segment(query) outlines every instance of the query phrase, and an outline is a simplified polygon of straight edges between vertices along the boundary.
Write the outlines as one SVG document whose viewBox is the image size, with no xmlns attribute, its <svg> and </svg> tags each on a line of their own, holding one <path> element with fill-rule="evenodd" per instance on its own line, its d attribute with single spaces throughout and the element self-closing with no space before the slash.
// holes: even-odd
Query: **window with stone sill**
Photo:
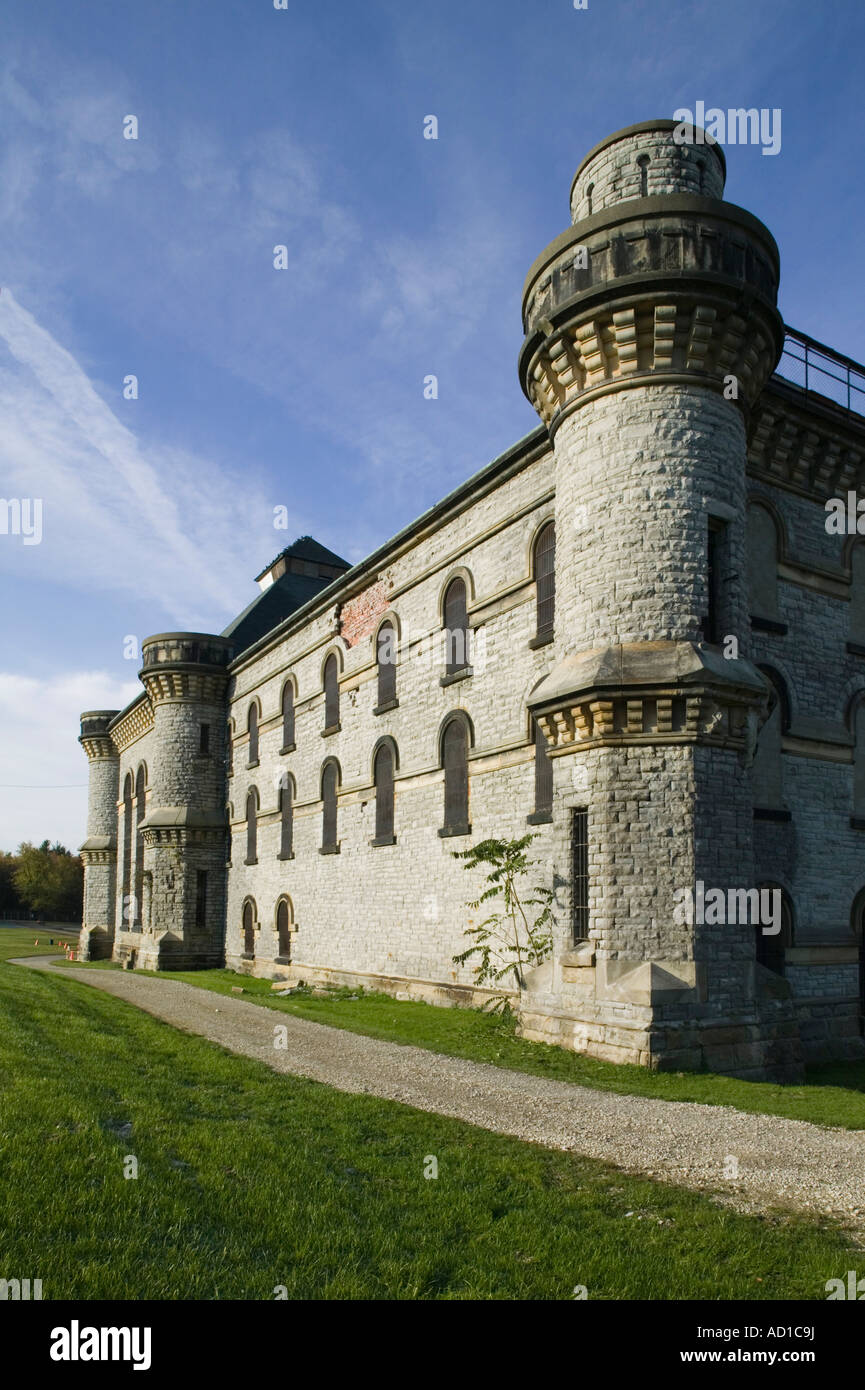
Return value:
<svg viewBox="0 0 865 1390">
<path fill-rule="evenodd" d="M 470 739 L 468 722 L 463 714 L 457 714 L 448 719 L 441 736 L 441 763 L 444 770 L 444 823 L 438 834 L 443 837 L 469 834 L 471 830 L 469 819 L 469 791 L 468 758 Z"/>
<path fill-rule="evenodd" d="M 338 763 L 332 759 L 325 763 L 321 776 L 322 820 L 322 841 L 319 853 L 329 854 L 337 853 L 339 849 L 338 834 L 338 793 L 340 781 L 340 772 Z"/>
<path fill-rule="evenodd" d="M 554 632 L 555 602 L 555 524 L 551 521 L 543 526 L 536 537 L 533 549 L 533 572 L 536 588 L 536 633 L 531 643 L 533 647 L 543 645 L 553 640 Z"/>
<path fill-rule="evenodd" d="M 245 864 L 250 865 L 257 864 L 257 830 L 258 796 L 257 791 L 253 787 L 248 794 L 246 804 L 247 838 Z"/>
<path fill-rule="evenodd" d="M 327 659 L 324 666 L 323 679 L 325 702 L 325 734 L 338 731 L 340 723 L 339 675 L 337 658 L 335 654 L 331 654 Z"/>
<path fill-rule="evenodd" d="M 465 580 L 456 576 L 447 587 L 444 600 L 445 672 L 443 683 L 451 678 L 470 673 L 470 632 L 467 614 L 467 592 Z"/>
<path fill-rule="evenodd" d="M 259 760 L 259 731 L 257 706 L 254 704 L 249 708 L 247 725 L 248 729 L 248 766 L 253 767 L 257 765 Z"/>
<path fill-rule="evenodd" d="M 375 753 L 373 770 L 375 791 L 375 837 L 371 843 L 377 847 L 395 843 L 394 824 L 394 774 L 397 756 L 395 744 L 389 739 L 384 739 Z"/>
<path fill-rule="evenodd" d="M 397 633 L 392 623 L 384 622 L 378 632 L 376 644 L 377 648 L 377 699 L 376 714 L 397 707 L 396 665 L 397 657 Z"/>
<path fill-rule="evenodd" d="M 295 712 L 293 684 L 287 680 L 282 693 L 282 745 L 281 752 L 285 753 L 294 749 L 295 743 Z"/>
<path fill-rule="evenodd" d="M 279 790 L 280 832 L 280 842 L 279 859 L 284 860 L 293 858 L 293 787 L 289 780 Z"/>
</svg>

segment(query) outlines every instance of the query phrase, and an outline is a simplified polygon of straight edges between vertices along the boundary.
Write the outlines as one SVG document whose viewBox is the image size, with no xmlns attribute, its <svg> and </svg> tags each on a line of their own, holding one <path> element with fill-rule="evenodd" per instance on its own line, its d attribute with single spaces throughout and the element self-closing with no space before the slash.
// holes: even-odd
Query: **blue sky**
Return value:
<svg viewBox="0 0 865 1390">
<path fill-rule="evenodd" d="M 693 104 L 782 109 L 782 147 L 774 158 L 751 146 L 728 147 L 727 197 L 763 218 L 781 246 L 784 319 L 860 361 L 865 357 L 861 263 L 862 64 L 865 11 L 858 0 L 665 4 L 647 0 L 592 0 L 579 12 L 570 0 L 441 0 L 437 3 L 325 0 L 274 10 L 273 0 L 146 0 L 139 3 L 6 0 L 0 81 L 0 496 L 43 498 L 42 544 L 0 534 L 0 848 L 45 835 L 75 845 L 84 837 L 86 762 L 75 740 L 80 709 L 121 705 L 135 689 L 136 662 L 123 659 L 123 638 L 179 628 L 219 631 L 255 595 L 254 576 L 296 534 L 309 533 L 354 562 L 537 424 L 516 380 L 521 282 L 534 257 L 567 225 L 569 182 L 583 154 L 610 131 Z M 273 530 L 273 507 L 288 507 L 289 531 Z M 273 270 L 275 244 L 288 246 L 289 270 Z M 123 117 L 137 115 L 139 139 L 123 140 Z M 438 375 L 438 400 L 423 399 L 425 374 Z M 138 376 L 139 399 L 123 400 L 126 375 Z M 439 119 L 438 141 L 422 138 L 427 114 Z"/>
</svg>

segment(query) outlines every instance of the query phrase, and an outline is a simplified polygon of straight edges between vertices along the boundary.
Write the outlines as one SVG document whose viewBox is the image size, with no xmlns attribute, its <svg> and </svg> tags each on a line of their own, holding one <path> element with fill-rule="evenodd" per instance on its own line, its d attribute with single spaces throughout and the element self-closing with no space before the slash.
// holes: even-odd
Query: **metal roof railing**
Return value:
<svg viewBox="0 0 865 1390">
<path fill-rule="evenodd" d="M 810 394 L 818 395 L 853 413 L 865 416 L 865 367 L 824 345 L 789 327 L 785 327 L 785 338 L 781 358 L 775 370 L 777 375 L 803 389 Z"/>
</svg>

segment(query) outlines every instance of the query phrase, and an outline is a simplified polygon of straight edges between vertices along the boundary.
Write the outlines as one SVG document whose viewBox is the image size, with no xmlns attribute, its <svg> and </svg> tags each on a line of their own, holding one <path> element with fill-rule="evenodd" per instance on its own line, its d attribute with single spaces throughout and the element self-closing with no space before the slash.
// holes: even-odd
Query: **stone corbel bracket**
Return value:
<svg viewBox="0 0 865 1390">
<path fill-rule="evenodd" d="M 679 743 L 702 743 L 748 751 L 749 719 L 765 717 L 768 697 L 766 680 L 749 661 L 725 659 L 718 650 L 701 644 L 678 642 L 620 644 L 563 659 L 533 693 L 529 704 L 547 741 L 551 758 L 600 745 Z"/>
</svg>

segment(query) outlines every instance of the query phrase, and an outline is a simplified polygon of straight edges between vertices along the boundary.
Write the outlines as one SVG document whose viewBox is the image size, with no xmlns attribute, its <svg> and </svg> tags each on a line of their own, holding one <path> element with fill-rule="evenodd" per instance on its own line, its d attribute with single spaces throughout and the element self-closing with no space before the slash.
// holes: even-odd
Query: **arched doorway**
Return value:
<svg viewBox="0 0 865 1390">
<path fill-rule="evenodd" d="M 781 896 L 781 930 L 775 934 L 764 934 L 761 924 L 756 926 L 756 955 L 758 963 L 782 977 L 785 972 L 785 957 L 787 948 L 792 947 L 794 939 L 793 904 L 786 890 L 780 888 Z M 779 884 L 760 884 L 762 902 L 762 891 L 779 889 Z"/>
<path fill-rule="evenodd" d="M 281 898 L 278 904 L 276 921 L 278 940 L 278 958 L 281 963 L 288 963 L 290 959 L 290 951 L 291 941 L 290 936 L 291 912 L 289 903 L 286 898 Z"/>
<path fill-rule="evenodd" d="M 255 917 L 253 904 L 251 900 L 247 900 L 243 907 L 242 921 L 243 929 L 243 947 L 244 955 L 250 958 L 254 958 L 255 946 L 255 934 L 254 925 Z"/>
</svg>

